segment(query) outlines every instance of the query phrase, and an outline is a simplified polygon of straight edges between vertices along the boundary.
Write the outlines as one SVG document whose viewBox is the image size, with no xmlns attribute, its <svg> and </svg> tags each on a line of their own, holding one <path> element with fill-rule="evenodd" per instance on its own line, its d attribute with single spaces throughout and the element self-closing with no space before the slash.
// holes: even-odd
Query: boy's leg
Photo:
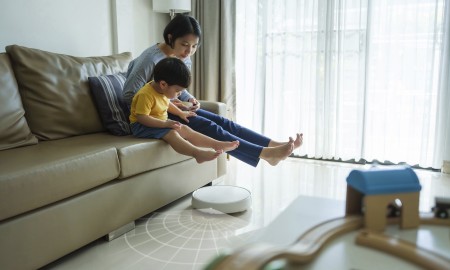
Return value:
<svg viewBox="0 0 450 270">
<path fill-rule="evenodd" d="M 204 135 L 211 137 L 220 141 L 232 141 L 239 140 L 239 147 L 233 151 L 227 152 L 232 156 L 252 166 L 256 167 L 259 162 L 260 158 L 259 157 L 264 146 L 257 145 L 249 142 L 241 138 L 230 133 L 219 126 L 214 122 L 206 118 L 199 116 L 189 117 L 189 123 L 186 124 L 182 119 L 174 115 L 169 113 L 169 118 L 173 120 L 178 121 L 187 125 L 196 131 Z"/>
<path fill-rule="evenodd" d="M 170 144 L 175 151 L 181 154 L 194 157 L 197 161 L 199 163 L 212 160 L 218 157 L 222 152 L 218 151 L 207 150 L 201 149 L 193 145 L 188 141 L 182 138 L 178 132 L 174 130 L 172 130 L 162 137 L 163 140 Z"/>
<path fill-rule="evenodd" d="M 207 147 L 212 148 L 216 150 L 222 150 L 226 152 L 231 151 L 237 148 L 239 144 L 239 140 L 231 141 L 219 141 L 208 136 L 202 134 L 193 130 L 189 127 L 183 124 L 180 129 L 181 130 L 177 130 L 181 137 L 187 140 L 194 145 L 200 147 Z"/>
</svg>

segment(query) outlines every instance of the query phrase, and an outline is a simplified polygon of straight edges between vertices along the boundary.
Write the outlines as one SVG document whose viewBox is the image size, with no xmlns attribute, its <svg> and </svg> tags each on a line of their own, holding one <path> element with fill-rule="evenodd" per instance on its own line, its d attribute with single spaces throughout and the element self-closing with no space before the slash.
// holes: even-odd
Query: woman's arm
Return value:
<svg viewBox="0 0 450 270">
<path fill-rule="evenodd" d="M 180 99 L 182 101 L 190 101 L 188 100 L 195 97 L 191 95 L 187 90 L 188 89 L 183 89 L 185 90 L 181 91 L 181 93 L 179 97 L 177 98 Z"/>
</svg>

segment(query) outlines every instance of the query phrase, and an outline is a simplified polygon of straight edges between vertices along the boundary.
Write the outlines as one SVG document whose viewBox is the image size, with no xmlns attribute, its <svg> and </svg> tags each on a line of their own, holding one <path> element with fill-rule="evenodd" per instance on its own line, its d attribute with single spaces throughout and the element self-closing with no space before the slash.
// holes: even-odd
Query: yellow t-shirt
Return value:
<svg viewBox="0 0 450 270">
<path fill-rule="evenodd" d="M 167 110 L 170 102 L 168 98 L 162 94 L 159 93 L 152 87 L 151 82 L 146 84 L 137 92 L 133 98 L 131 106 L 130 115 L 130 123 L 134 123 L 137 122 L 137 114 L 148 115 L 163 120 L 168 120 L 168 115 Z"/>
</svg>

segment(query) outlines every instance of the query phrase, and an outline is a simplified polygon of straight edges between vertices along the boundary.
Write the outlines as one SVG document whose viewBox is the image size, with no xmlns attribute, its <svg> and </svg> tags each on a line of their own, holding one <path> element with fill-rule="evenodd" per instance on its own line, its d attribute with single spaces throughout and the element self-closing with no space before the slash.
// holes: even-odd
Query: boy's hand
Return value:
<svg viewBox="0 0 450 270">
<path fill-rule="evenodd" d="M 177 130 L 181 128 L 181 123 L 180 123 L 177 121 L 172 120 L 168 119 L 167 121 L 166 119 L 166 126 L 167 128 L 171 128 Z"/>
<path fill-rule="evenodd" d="M 189 123 L 188 117 L 192 117 L 198 115 L 195 112 L 191 111 L 182 111 L 182 113 L 178 116 L 186 122 Z"/>
</svg>

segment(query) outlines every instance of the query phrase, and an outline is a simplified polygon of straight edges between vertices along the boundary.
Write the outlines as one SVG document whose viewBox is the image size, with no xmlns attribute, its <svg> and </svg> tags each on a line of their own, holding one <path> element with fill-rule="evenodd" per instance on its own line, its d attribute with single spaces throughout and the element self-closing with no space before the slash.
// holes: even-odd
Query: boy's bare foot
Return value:
<svg viewBox="0 0 450 270">
<path fill-rule="evenodd" d="M 215 149 L 216 150 L 223 150 L 223 152 L 226 152 L 231 151 L 235 149 L 239 146 L 239 141 L 235 140 L 237 141 L 223 141 L 219 142 Z"/>
<path fill-rule="evenodd" d="M 196 159 L 197 163 L 202 163 L 208 161 L 210 161 L 216 159 L 219 155 L 223 153 L 223 151 L 221 150 L 212 151 L 214 150 L 208 150 L 198 149 L 193 155 L 194 158 Z"/>
<path fill-rule="evenodd" d="M 289 141 L 289 142 L 283 145 L 275 147 L 264 147 L 260 155 L 260 158 L 266 160 L 270 165 L 275 166 L 281 161 L 287 158 L 293 152 L 294 148 L 294 141 L 291 137 Z"/>
<path fill-rule="evenodd" d="M 303 133 L 297 133 L 296 136 L 296 138 L 294 142 L 294 149 L 296 149 L 300 147 L 302 145 L 303 141 Z"/>
</svg>

